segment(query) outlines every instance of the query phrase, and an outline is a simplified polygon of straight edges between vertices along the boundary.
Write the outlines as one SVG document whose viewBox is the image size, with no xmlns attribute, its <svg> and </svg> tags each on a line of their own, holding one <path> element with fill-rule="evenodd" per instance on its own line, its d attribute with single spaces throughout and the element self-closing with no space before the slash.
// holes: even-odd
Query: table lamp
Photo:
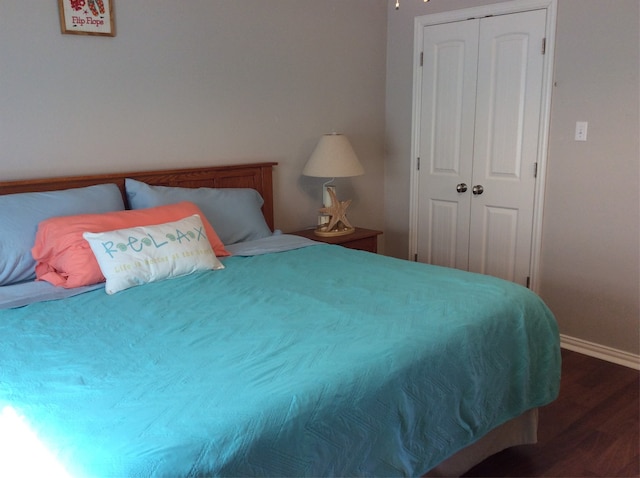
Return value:
<svg viewBox="0 0 640 478">
<path fill-rule="evenodd" d="M 319 224 L 314 233 L 319 236 L 328 237 L 350 234 L 356 229 L 351 225 L 346 217 L 346 210 L 352 201 L 339 201 L 336 196 L 335 187 L 331 184 L 336 177 L 350 177 L 364 174 L 364 170 L 346 136 L 338 133 L 332 133 L 323 135 L 305 166 L 302 174 L 306 176 L 331 178 L 323 184 L 323 206 L 320 210 L 320 214 L 326 217 L 327 221 Z"/>
</svg>

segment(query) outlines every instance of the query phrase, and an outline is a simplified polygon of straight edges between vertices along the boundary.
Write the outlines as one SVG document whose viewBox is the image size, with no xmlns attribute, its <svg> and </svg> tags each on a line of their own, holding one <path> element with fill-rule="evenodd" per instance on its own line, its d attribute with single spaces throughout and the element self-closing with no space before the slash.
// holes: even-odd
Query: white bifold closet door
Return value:
<svg viewBox="0 0 640 478">
<path fill-rule="evenodd" d="M 493 275 L 523 284 L 527 283 L 530 269 L 536 175 L 542 98 L 544 39 L 546 13 L 543 9 L 526 12 L 427 26 L 424 35 L 420 110 L 418 192 L 417 255 L 419 261 Z"/>
</svg>

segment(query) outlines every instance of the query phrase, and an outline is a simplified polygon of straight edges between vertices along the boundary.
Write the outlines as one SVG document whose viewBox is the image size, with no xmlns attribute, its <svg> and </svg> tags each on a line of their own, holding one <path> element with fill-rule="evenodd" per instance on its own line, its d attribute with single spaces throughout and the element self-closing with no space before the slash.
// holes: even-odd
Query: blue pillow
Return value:
<svg viewBox="0 0 640 478">
<path fill-rule="evenodd" d="M 38 225 L 42 221 L 51 217 L 106 212 L 125 209 L 121 192 L 116 184 L 103 184 L 93 186 L 56 191 L 10 194 L 0 196 L 0 286 L 12 284 L 35 279 L 35 261 L 30 253 L 34 243 Z"/>
<path fill-rule="evenodd" d="M 152 186 L 139 181 L 127 178 L 125 182 L 126 193 L 129 204 L 132 209 L 139 209 L 171 204 L 184 201 L 188 201 L 196 204 L 206 217 L 218 235 L 223 244 L 228 245 L 271 236 L 272 232 L 267 225 L 261 210 L 263 199 L 256 190 L 248 188 L 189 188 L 158 186 Z"/>
</svg>

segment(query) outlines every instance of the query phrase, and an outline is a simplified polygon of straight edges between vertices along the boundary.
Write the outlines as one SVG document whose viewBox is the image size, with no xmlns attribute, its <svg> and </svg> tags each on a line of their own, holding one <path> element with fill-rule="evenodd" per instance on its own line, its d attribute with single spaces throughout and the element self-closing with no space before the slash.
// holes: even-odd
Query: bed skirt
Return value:
<svg viewBox="0 0 640 478">
<path fill-rule="evenodd" d="M 488 457 L 507 448 L 520 445 L 533 444 L 537 443 L 538 409 L 535 408 L 497 427 L 473 444 L 461 450 L 428 472 L 424 477 L 458 477 Z"/>
</svg>

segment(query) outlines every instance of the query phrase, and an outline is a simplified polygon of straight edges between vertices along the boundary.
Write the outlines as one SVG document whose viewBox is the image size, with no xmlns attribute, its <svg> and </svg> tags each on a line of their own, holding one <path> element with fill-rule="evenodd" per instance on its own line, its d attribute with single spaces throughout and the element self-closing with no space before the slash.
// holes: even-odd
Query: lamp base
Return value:
<svg viewBox="0 0 640 478">
<path fill-rule="evenodd" d="M 356 231 L 354 227 L 335 228 L 331 230 L 327 230 L 327 226 L 320 226 L 314 230 L 314 235 L 322 237 L 333 237 L 346 235 L 351 234 Z"/>
</svg>

